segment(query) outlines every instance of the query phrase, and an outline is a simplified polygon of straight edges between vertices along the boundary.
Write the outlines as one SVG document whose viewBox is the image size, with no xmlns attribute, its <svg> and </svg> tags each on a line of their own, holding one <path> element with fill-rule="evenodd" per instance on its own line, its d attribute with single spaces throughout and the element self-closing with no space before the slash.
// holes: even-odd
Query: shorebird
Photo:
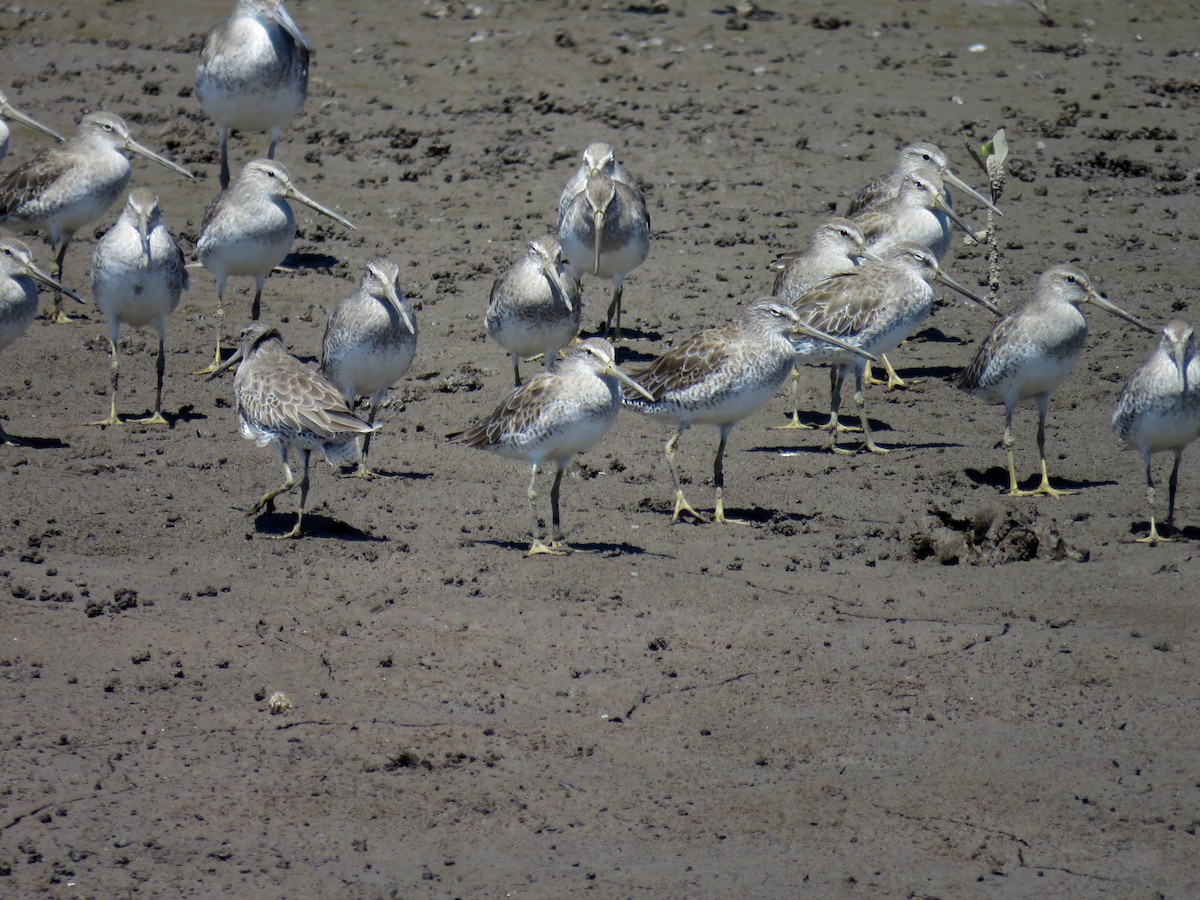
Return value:
<svg viewBox="0 0 1200 900">
<path fill-rule="evenodd" d="M 665 456 L 673 481 L 675 500 L 672 524 L 683 514 L 705 521 L 685 500 L 675 464 L 675 455 L 683 432 L 692 424 L 709 424 L 719 427 L 720 439 L 714 462 L 714 483 L 716 491 L 715 522 L 737 522 L 725 516 L 723 493 L 723 459 L 729 435 L 736 424 L 763 407 L 785 379 L 795 362 L 798 342 L 808 338 L 832 344 L 849 353 L 871 359 L 870 354 L 803 322 L 789 305 L 767 300 L 748 306 L 737 320 L 723 327 L 704 331 L 660 355 L 632 377 L 652 396 L 648 399 L 626 389 L 623 403 L 634 411 L 676 423 L 676 430 L 665 446 Z"/>
<path fill-rule="evenodd" d="M 814 232 L 808 250 L 779 255 L 769 266 L 777 272 L 771 296 L 782 302 L 793 303 L 819 282 L 838 274 L 853 271 L 862 259 L 875 258 L 875 254 L 867 249 L 866 240 L 860 227 L 848 218 L 833 217 L 820 224 Z"/>
<path fill-rule="evenodd" d="M 284 466 L 285 480 L 283 485 L 264 494 L 249 512 L 252 516 L 261 510 L 274 511 L 274 497 L 291 489 L 296 482 L 289 464 L 290 449 L 297 449 L 304 465 L 297 521 L 292 530 L 274 539 L 300 538 L 310 481 L 309 466 L 311 452 L 319 450 L 330 464 L 336 466 L 353 464 L 360 457 L 356 436 L 370 433 L 377 428 L 354 415 L 337 388 L 318 372 L 311 370 L 287 352 L 280 332 L 272 326 L 255 322 L 242 329 L 238 350 L 209 377 L 211 378 L 240 361 L 233 383 L 241 435 L 259 446 L 274 445 Z"/>
<path fill-rule="evenodd" d="M 561 526 L 559 496 L 562 477 L 574 456 L 593 447 L 609 431 L 621 407 L 621 387 L 648 397 L 645 390 L 617 367 L 612 345 L 604 339 L 590 338 L 571 348 L 567 355 L 551 369 L 538 374 L 512 391 L 490 416 L 468 430 L 447 435 L 451 442 L 497 453 L 502 457 L 526 461 L 532 469 L 527 495 L 531 519 L 532 542 L 527 555 L 565 553 L 571 548 L 559 540 Z M 556 474 L 551 493 L 552 514 L 548 544 L 538 536 L 536 477 L 543 461 L 556 464 Z"/>
<path fill-rule="evenodd" d="M 1153 330 L 1100 294 L 1085 273 L 1072 265 L 1056 265 L 1041 275 L 1035 295 L 999 320 L 981 344 L 971 364 L 956 379 L 956 387 L 992 403 L 1005 404 L 1005 427 L 1003 443 L 1007 458 L 1010 497 L 1045 494 L 1056 498 L 1072 492 L 1050 487 L 1045 454 L 1045 424 L 1051 395 L 1071 372 L 1083 348 L 1087 334 L 1087 322 L 1079 307 L 1088 301 L 1146 331 Z M 1014 465 L 1011 424 L 1014 407 L 1023 399 L 1033 399 L 1037 403 L 1039 418 L 1037 440 L 1041 463 L 1041 482 L 1035 490 L 1019 490 Z"/>
<path fill-rule="evenodd" d="M 66 288 L 35 265 L 28 246 L 16 238 L 0 239 L 0 351 L 18 339 L 27 329 L 36 315 L 39 282 L 82 303 L 78 295 Z M 13 441 L 0 425 L 0 446 L 13 445 Z"/>
<path fill-rule="evenodd" d="M 615 288 L 606 315 L 605 331 L 618 340 L 621 336 L 621 305 L 624 277 L 648 258 L 650 242 L 650 218 L 640 192 L 601 172 L 592 171 L 588 176 L 585 188 L 571 200 L 558 231 L 562 250 L 576 273 L 589 272 L 599 278 L 611 280 Z"/>
<path fill-rule="evenodd" d="M 64 138 L 52 129 L 13 107 L 3 92 L 0 92 L 0 162 L 2 162 L 8 150 L 10 137 L 10 131 L 8 121 L 17 122 L 53 138 L 58 142 L 62 142 Z"/>
<path fill-rule="evenodd" d="M 389 260 L 381 258 L 367 262 L 357 290 L 339 303 L 330 316 L 322 342 L 321 372 L 341 393 L 350 409 L 354 411 L 358 397 L 369 397 L 368 425 L 374 425 L 382 400 L 388 389 L 407 373 L 414 357 L 418 338 L 415 317 L 402 292 L 399 267 Z M 364 478 L 375 477 L 366 462 L 371 434 L 364 435 L 361 458 L 355 475 Z"/>
<path fill-rule="evenodd" d="M 131 166 L 126 154 L 133 153 L 154 161 L 188 178 L 194 177 L 187 170 L 146 148 L 133 139 L 124 120 L 112 112 L 92 112 L 83 117 L 74 136 L 60 145 L 53 146 L 8 174 L 0 184 L 0 222 L 11 229 L 44 230 L 57 253 L 51 275 L 61 281 L 65 254 L 75 231 L 102 218 L 124 191 L 131 177 Z M 56 292 L 54 320 L 59 322 L 70 321 L 62 312 L 61 295 Z"/>
<path fill-rule="evenodd" d="M 572 201 L 585 190 L 588 177 L 593 173 L 602 174 L 629 187 L 639 201 L 643 201 L 642 191 L 637 181 L 616 158 L 614 149 L 608 143 L 596 142 L 591 144 L 584 150 L 582 163 L 568 181 L 560 195 L 557 216 L 557 227 L 560 232 L 565 218 Z"/>
<path fill-rule="evenodd" d="M 1181 318 L 1173 318 L 1166 324 L 1152 356 L 1127 378 L 1111 418 L 1113 431 L 1125 444 L 1141 453 L 1146 471 L 1146 500 L 1149 511 L 1149 535 L 1137 542 L 1152 544 L 1173 539 L 1158 533 L 1154 512 L 1155 491 L 1151 467 L 1151 454 L 1168 450 L 1174 453 L 1174 461 L 1169 481 L 1168 529 L 1172 528 L 1181 456 L 1186 446 L 1200 435 L 1200 359 L 1192 325 Z"/>
<path fill-rule="evenodd" d="M 118 339 L 121 324 L 137 328 L 153 323 L 159 338 L 156 399 L 153 415 L 127 421 L 138 424 L 168 424 L 161 412 L 165 361 L 165 320 L 178 306 L 182 291 L 188 289 L 188 277 L 182 251 L 163 222 L 157 196 L 150 189 L 139 187 L 132 190 L 117 222 L 97 244 L 92 257 L 92 290 L 96 304 L 107 319 L 111 353 L 111 401 L 109 418 L 89 424 L 106 426 L 126 424 L 117 416 L 116 403 L 119 374 Z"/>
<path fill-rule="evenodd" d="M 918 244 L 907 242 L 894 245 L 880 262 L 867 262 L 850 273 L 840 274 L 817 285 L 794 304 L 801 321 L 847 342 L 854 350 L 877 355 L 895 348 L 918 328 L 932 310 L 934 295 L 932 280 L 947 286 L 999 316 L 999 310 L 942 272 L 930 250 Z M 820 342 L 803 341 L 797 348 L 798 362 L 831 362 L 831 414 L 829 424 L 831 450 L 836 453 L 854 453 L 837 446 L 837 433 L 845 428 L 837 420 L 845 377 L 853 370 L 855 381 L 854 399 L 868 451 L 881 454 L 890 452 L 874 443 L 866 410 L 863 384 L 866 365 L 861 354 L 849 355 Z"/>
<path fill-rule="evenodd" d="M 309 45 L 284 7 L 283 0 L 236 0 L 232 14 L 210 31 L 206 38 L 196 76 L 195 91 L 204 112 L 217 123 L 220 148 L 220 186 L 223 191 L 229 186 L 228 137 L 231 130 L 270 134 L 267 158 L 273 159 L 282 128 L 300 112 L 306 99 L 308 81 Z"/>
<path fill-rule="evenodd" d="M 935 145 L 928 143 L 914 143 L 901 148 L 894 170 L 890 174 L 876 178 L 858 190 L 849 203 L 847 215 L 852 216 L 859 212 L 894 199 L 899 192 L 905 177 L 921 167 L 932 167 L 939 173 L 946 184 L 962 191 L 978 203 L 999 215 L 1004 215 L 995 205 L 958 178 L 951 170 L 946 155 Z M 945 187 L 942 195 L 949 207 L 953 205 L 949 187 Z"/>
<path fill-rule="evenodd" d="M 782 255 L 772 262 L 771 266 L 777 273 L 772 294 L 775 299 L 792 304 L 820 282 L 835 275 L 853 271 L 863 259 L 879 259 L 872 251 L 867 250 L 864 236 L 858 226 L 847 218 L 835 217 L 824 222 L 814 231 L 809 250 Z M 798 413 L 798 369 L 794 366 L 791 373 L 791 397 L 793 412 L 791 421 L 779 429 L 801 429 L 809 427 L 800 423 Z"/>
<path fill-rule="evenodd" d="M 530 240 L 526 253 L 499 276 L 492 286 L 485 321 L 487 333 L 510 353 L 515 384 L 520 387 L 519 357 L 542 354 L 545 368 L 550 368 L 560 350 L 574 339 L 580 328 L 582 308 L 579 286 L 574 277 L 564 266 L 559 242 L 552 235 Z"/>
<path fill-rule="evenodd" d="M 217 342 L 216 357 L 212 366 L 196 374 L 210 374 L 221 365 L 221 333 L 224 314 L 223 301 L 226 280 L 232 276 L 250 276 L 256 280 L 251 319 L 257 321 L 260 314 L 261 295 L 266 277 L 288 254 L 296 235 L 296 220 L 287 199 L 295 200 L 353 230 L 354 226 L 348 220 L 300 192 L 292 183 L 285 168 L 277 162 L 260 159 L 247 164 L 233 185 L 219 194 L 207 209 L 196 249 L 200 263 L 215 276 L 217 291 Z"/>
<path fill-rule="evenodd" d="M 951 242 L 951 223 L 958 225 L 975 241 L 980 239 L 965 221 L 950 206 L 941 176 L 935 168 L 928 166 L 915 166 L 901 179 L 895 196 L 887 200 L 880 200 L 868 208 L 855 213 L 852 218 L 862 229 L 868 245 L 876 254 L 883 255 L 892 247 L 901 242 L 914 242 L 928 248 L 940 266 L 948 253 Z M 898 375 L 885 354 L 882 359 L 887 376 L 886 389 L 904 388 L 908 385 Z M 870 376 L 868 371 L 865 378 L 872 384 L 881 383 Z"/>
</svg>

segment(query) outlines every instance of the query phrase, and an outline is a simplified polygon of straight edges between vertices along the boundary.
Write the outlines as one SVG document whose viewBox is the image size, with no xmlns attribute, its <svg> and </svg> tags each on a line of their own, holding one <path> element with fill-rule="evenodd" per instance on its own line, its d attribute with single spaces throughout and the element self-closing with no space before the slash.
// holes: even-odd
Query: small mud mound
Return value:
<svg viewBox="0 0 1200 900">
<path fill-rule="evenodd" d="M 1044 519 L 1038 512 L 990 507 L 981 508 L 968 515 L 938 507 L 931 507 L 919 530 L 910 536 L 911 555 L 917 560 L 935 559 L 943 565 L 993 565 L 1037 559 L 1087 561 L 1090 554 L 1088 549 L 1068 543 L 1062 536 L 1054 519 Z"/>
</svg>

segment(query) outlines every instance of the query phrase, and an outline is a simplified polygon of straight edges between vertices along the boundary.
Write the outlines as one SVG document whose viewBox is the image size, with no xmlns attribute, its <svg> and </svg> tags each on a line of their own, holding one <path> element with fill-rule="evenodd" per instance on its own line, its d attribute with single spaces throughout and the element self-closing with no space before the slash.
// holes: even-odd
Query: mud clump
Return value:
<svg viewBox="0 0 1200 900">
<path fill-rule="evenodd" d="M 994 565 L 1038 559 L 1056 561 L 1067 559 L 1085 563 L 1090 555 L 1089 549 L 1070 544 L 1062 535 L 1054 518 L 1044 522 L 1039 514 L 1014 509 L 1004 510 L 993 507 L 982 507 L 967 515 L 937 506 L 929 508 L 929 514 L 921 520 L 919 527 L 910 537 L 911 557 L 917 561 L 935 559 L 943 565 Z"/>
</svg>

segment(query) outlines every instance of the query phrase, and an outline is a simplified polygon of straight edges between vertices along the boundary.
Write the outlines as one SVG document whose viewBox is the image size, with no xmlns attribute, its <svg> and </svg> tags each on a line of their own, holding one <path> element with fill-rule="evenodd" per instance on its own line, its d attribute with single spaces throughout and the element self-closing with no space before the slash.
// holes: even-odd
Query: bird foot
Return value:
<svg viewBox="0 0 1200 900">
<path fill-rule="evenodd" d="M 1051 487 L 1048 482 L 1043 482 L 1036 488 L 1029 490 L 1010 490 L 1009 496 L 1016 497 L 1022 497 L 1043 495 L 1058 499 L 1064 496 L 1080 493 L 1076 490 L 1061 490 Z"/>
<path fill-rule="evenodd" d="M 267 536 L 272 540 L 287 540 L 300 538 L 302 535 L 301 524 L 299 520 L 294 527 L 288 532 L 284 534 Z"/>
<path fill-rule="evenodd" d="M 676 495 L 676 500 L 675 507 L 672 519 L 672 524 L 677 523 L 682 515 L 686 515 L 691 516 L 698 523 L 706 523 L 708 520 L 701 514 L 696 511 L 686 500 L 683 495 L 682 491 L 678 491 Z"/>
<path fill-rule="evenodd" d="M 49 321 L 53 324 L 70 324 L 80 322 L 87 321 L 87 318 L 83 316 L 73 317 L 68 315 L 60 309 L 56 311 L 48 317 Z"/>
<path fill-rule="evenodd" d="M 114 413 L 109 417 L 105 419 L 84 423 L 89 426 L 105 427 L 110 426 L 121 426 L 126 424 L 126 422 L 122 420 Z"/>
<path fill-rule="evenodd" d="M 572 551 L 564 544 L 554 542 L 547 544 L 540 539 L 535 539 L 526 554 L 526 558 L 538 555 L 553 555 L 557 556 L 566 555 Z"/>
<path fill-rule="evenodd" d="M 783 425 L 773 426 L 769 430 L 812 430 L 818 426 L 807 425 L 800 422 L 798 417 L 794 416 L 789 423 Z"/>
<path fill-rule="evenodd" d="M 126 420 L 126 424 L 149 425 L 169 425 L 168 420 L 164 418 L 160 411 L 144 417 Z"/>
<path fill-rule="evenodd" d="M 886 455 L 892 452 L 892 450 L 887 448 L 882 447 L 876 444 L 872 441 L 868 440 L 865 445 L 866 449 L 870 452 L 879 455 Z"/>
<path fill-rule="evenodd" d="M 906 381 L 898 376 L 893 377 L 890 376 L 886 382 L 874 381 L 873 384 L 883 384 L 885 392 L 889 392 L 893 390 L 907 390 L 911 385 L 915 385 L 920 383 L 918 379 L 913 379 Z"/>
<path fill-rule="evenodd" d="M 366 480 L 373 480 L 379 477 L 377 473 L 364 465 L 360 465 L 349 477 L 351 477 Z"/>
<path fill-rule="evenodd" d="M 848 448 L 840 447 L 833 443 L 830 448 L 832 452 L 839 455 L 850 456 L 856 455 L 858 448 Z"/>
<path fill-rule="evenodd" d="M 730 518 L 725 515 L 723 502 L 718 502 L 714 517 L 715 523 L 748 526 L 754 524 L 747 520 L 734 518 Z"/>
<path fill-rule="evenodd" d="M 267 514 L 273 514 L 275 511 L 274 498 L 270 496 L 265 496 L 259 500 L 247 514 L 248 517 L 253 517 L 260 512 Z"/>
<path fill-rule="evenodd" d="M 220 368 L 223 362 L 221 348 L 218 346 L 214 360 L 210 365 L 193 373 L 195 375 L 211 375 L 216 373 Z"/>
<path fill-rule="evenodd" d="M 831 421 L 815 427 L 819 430 L 828 431 L 836 429 L 837 433 L 845 434 L 850 433 L 861 433 L 864 429 L 860 426 L 853 426 L 844 424 L 840 421 L 835 422 Z"/>
</svg>

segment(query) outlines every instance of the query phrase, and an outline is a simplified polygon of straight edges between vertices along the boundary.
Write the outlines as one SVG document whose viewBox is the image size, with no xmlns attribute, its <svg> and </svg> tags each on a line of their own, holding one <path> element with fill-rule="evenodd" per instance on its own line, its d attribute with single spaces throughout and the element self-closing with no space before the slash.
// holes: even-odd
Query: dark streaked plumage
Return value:
<svg viewBox="0 0 1200 900">
<path fill-rule="evenodd" d="M 250 511 L 250 516 L 261 510 L 273 511 L 275 497 L 291 488 L 295 482 L 289 463 L 290 449 L 298 449 L 304 464 L 298 517 L 294 528 L 279 538 L 300 537 L 309 486 L 309 462 L 312 451 L 320 451 L 331 465 L 350 465 L 359 459 L 357 436 L 371 433 L 375 428 L 352 413 L 338 389 L 324 377 L 287 353 L 281 334 L 276 328 L 260 323 L 253 323 L 242 330 L 238 349 L 212 376 L 240 361 L 234 381 L 234 390 L 241 435 L 259 446 L 274 445 L 284 466 L 285 483 L 262 496 Z"/>
<path fill-rule="evenodd" d="M 206 38 L 196 76 L 195 91 L 202 108 L 217 123 L 220 148 L 220 185 L 223 190 L 229 186 L 228 137 L 230 130 L 270 134 L 267 158 L 273 159 L 282 128 L 300 112 L 306 99 L 308 81 L 309 45 L 284 7 L 283 0 L 236 0 L 232 15 L 211 30 Z"/>
<path fill-rule="evenodd" d="M 529 241 L 525 254 L 495 279 L 491 290 L 485 323 L 488 334 L 510 352 L 515 384 L 520 386 L 519 357 L 543 354 L 545 368 L 551 367 L 559 350 L 569 344 L 579 331 L 582 312 L 581 294 L 574 275 L 564 267 L 559 241 L 551 235 Z"/>
<path fill-rule="evenodd" d="M 1149 513 L 1149 535 L 1138 542 L 1153 544 L 1172 539 L 1158 533 L 1155 516 L 1155 493 L 1151 465 L 1151 454 L 1168 450 L 1172 451 L 1174 460 L 1169 482 L 1168 529 L 1172 528 L 1181 456 L 1187 445 L 1200 436 L 1200 359 L 1192 325 L 1178 316 L 1167 323 L 1151 356 L 1126 381 L 1111 418 L 1112 430 L 1127 446 L 1141 453 L 1146 471 L 1146 500 Z"/>
<path fill-rule="evenodd" d="M 559 541 L 560 527 L 559 494 L 561 479 L 573 457 L 599 443 L 614 423 L 621 404 L 621 383 L 636 392 L 642 389 L 616 366 L 614 350 L 607 340 L 593 338 L 576 345 L 552 369 L 541 372 L 511 392 L 502 404 L 480 423 L 467 430 L 446 436 L 453 443 L 494 452 L 504 457 L 529 462 L 532 471 L 528 492 L 533 540 L 527 555 L 565 552 L 568 548 Z M 557 470 L 551 494 L 552 516 L 548 544 L 538 537 L 538 522 L 535 508 L 537 471 L 543 461 L 554 462 Z"/>
<path fill-rule="evenodd" d="M 0 184 L 0 222 L 9 228 L 45 230 L 57 254 L 51 275 L 61 278 L 65 254 L 74 232 L 104 216 L 125 190 L 132 174 L 127 152 L 144 156 L 188 178 L 193 177 L 188 171 L 144 147 L 133 139 L 124 120 L 109 112 L 92 112 L 83 117 L 74 136 L 60 145 L 53 146 L 8 174 Z M 60 296 L 56 293 L 55 318 L 63 322 Z"/>
<path fill-rule="evenodd" d="M 53 138 L 58 142 L 62 142 L 64 138 L 55 131 L 12 106 L 3 92 L 0 92 L 0 163 L 5 158 L 9 146 L 10 136 L 9 121 L 19 123 Z"/>
<path fill-rule="evenodd" d="M 296 220 L 288 200 L 295 200 L 353 230 L 354 226 L 348 220 L 300 192 L 293 184 L 284 166 L 270 160 L 260 159 L 248 163 L 232 186 L 218 195 L 207 208 L 196 250 L 200 263 L 213 274 L 216 280 L 218 329 L 216 359 L 211 367 L 196 374 L 210 373 L 220 365 L 221 349 L 220 344 L 223 319 L 223 297 L 226 280 L 232 276 L 249 276 L 255 279 L 255 293 L 252 305 L 252 320 L 259 319 L 262 291 L 266 278 L 288 255 L 296 235 Z"/>
<path fill-rule="evenodd" d="M 98 243 L 93 254 L 91 280 L 94 300 L 108 322 L 111 356 L 111 401 L 109 418 L 91 424 L 102 425 L 125 424 L 117 415 L 116 402 L 119 378 L 118 345 L 119 329 L 122 324 L 137 328 L 153 324 L 158 333 L 157 384 L 155 407 L 151 416 L 131 421 L 142 424 L 167 424 L 161 413 L 165 360 L 164 348 L 166 318 L 178 307 L 182 291 L 188 289 L 188 277 L 182 251 L 162 220 L 157 196 L 146 187 L 132 190 L 118 220 Z"/>
<path fill-rule="evenodd" d="M 585 272 L 613 282 L 614 290 L 606 315 L 606 331 L 616 338 L 620 338 L 621 306 L 624 277 L 648 258 L 650 242 L 650 218 L 641 194 L 623 183 L 600 172 L 592 172 L 588 177 L 584 190 L 575 196 L 568 207 L 559 230 L 559 239 L 563 252 L 577 276 Z"/>
<path fill-rule="evenodd" d="M 723 495 L 723 459 L 728 438 L 735 425 L 767 404 L 795 363 L 798 342 L 806 338 L 830 342 L 853 354 L 861 352 L 801 321 L 799 316 L 788 305 L 773 301 L 751 304 L 735 321 L 723 327 L 702 332 L 659 356 L 633 376 L 651 396 L 649 400 L 626 389 L 623 403 L 638 412 L 678 424 L 664 451 L 676 494 L 672 523 L 685 513 L 702 522 L 704 518 L 685 501 L 673 460 L 682 434 L 692 423 L 717 425 L 721 435 L 714 463 L 714 483 L 716 491 L 715 521 L 726 522 Z"/>
<path fill-rule="evenodd" d="M 1151 330 L 1139 320 L 1110 302 L 1097 291 L 1085 273 L 1072 265 L 1056 265 L 1041 275 L 1035 295 L 999 320 L 981 344 L 972 363 L 956 378 L 956 387 L 992 403 L 1003 403 L 1005 407 L 1005 429 L 1003 443 L 1007 458 L 1011 496 L 1042 494 L 1057 497 L 1069 492 L 1050 487 L 1045 456 L 1045 423 L 1051 395 L 1071 372 L 1083 348 L 1087 334 L 1087 321 L 1078 307 L 1088 301 L 1147 331 Z M 1013 458 L 1011 424 L 1014 407 L 1023 399 L 1034 399 L 1038 407 L 1039 421 L 1037 437 L 1042 476 L 1039 486 L 1031 491 L 1018 490 Z"/>
<path fill-rule="evenodd" d="M 36 315 L 38 290 L 37 283 L 41 283 L 56 290 L 63 292 L 77 301 L 82 302 L 75 293 L 67 289 L 36 266 L 28 246 L 15 238 L 0 239 L 0 351 L 15 342 L 29 327 Z M 0 446 L 14 443 L 0 426 Z"/>
<path fill-rule="evenodd" d="M 916 330 L 929 314 L 934 303 L 934 291 L 929 282 L 938 281 L 995 313 L 999 311 L 942 272 L 931 252 L 919 244 L 903 242 L 892 247 L 881 261 L 868 261 L 852 272 L 836 276 L 819 284 L 796 302 L 795 309 L 804 323 L 840 338 L 859 350 L 878 355 L 893 349 Z M 842 428 L 838 420 L 841 392 L 846 376 L 853 370 L 855 381 L 855 402 L 865 435 L 865 448 L 876 453 L 888 452 L 875 444 L 871 435 L 863 391 L 865 364 L 860 356 L 852 356 L 820 342 L 808 342 L 800 346 L 803 353 L 798 362 L 832 362 L 831 384 L 830 449 L 835 452 L 850 453 L 837 446 L 837 434 Z"/>
<path fill-rule="evenodd" d="M 358 397 L 369 397 L 368 423 L 373 425 L 385 393 L 410 369 L 417 346 L 417 327 L 414 314 L 403 295 L 398 266 L 389 260 L 381 258 L 368 261 L 356 292 L 341 301 L 331 314 L 322 343 L 321 371 L 341 392 L 350 408 L 354 409 Z M 370 478 L 373 474 L 367 463 L 371 433 L 363 438 L 362 456 L 356 473 L 358 477 Z"/>
</svg>

